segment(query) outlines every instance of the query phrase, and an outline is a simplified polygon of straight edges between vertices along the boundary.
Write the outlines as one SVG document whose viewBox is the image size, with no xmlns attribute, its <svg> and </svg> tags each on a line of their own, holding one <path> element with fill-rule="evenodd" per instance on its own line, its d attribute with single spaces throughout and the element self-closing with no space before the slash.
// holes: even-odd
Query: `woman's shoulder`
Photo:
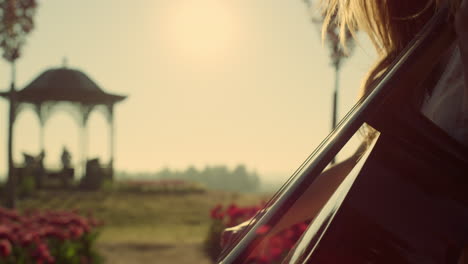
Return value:
<svg viewBox="0 0 468 264">
<path fill-rule="evenodd" d="M 466 99 L 468 95 L 465 87 L 464 72 L 462 60 L 459 47 L 456 44 L 450 53 L 444 70 L 432 91 L 431 95 L 427 95 L 423 103 L 421 111 L 428 118 L 452 136 L 462 143 L 468 146 L 468 100 Z"/>
</svg>

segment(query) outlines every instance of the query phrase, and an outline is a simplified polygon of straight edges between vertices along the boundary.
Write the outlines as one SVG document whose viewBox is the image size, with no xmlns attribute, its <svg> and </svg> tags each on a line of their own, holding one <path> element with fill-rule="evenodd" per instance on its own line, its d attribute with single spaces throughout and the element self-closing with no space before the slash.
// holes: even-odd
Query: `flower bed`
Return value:
<svg viewBox="0 0 468 264">
<path fill-rule="evenodd" d="M 15 211 L 0 208 L 0 264 L 24 264 L 37 263 L 43 264 L 50 263 L 73 264 L 78 263 L 83 264 L 102 263 L 102 260 L 96 252 L 94 246 L 98 233 L 97 228 L 100 224 L 91 217 L 83 217 L 74 212 L 60 212 L 54 211 L 32 212 L 21 214 Z"/>
<path fill-rule="evenodd" d="M 216 260 L 222 249 L 222 244 L 229 243 L 226 241 L 221 241 L 226 237 L 222 237 L 223 231 L 227 228 L 236 226 L 252 218 L 264 206 L 238 207 L 236 204 L 232 204 L 225 209 L 220 205 L 214 207 L 211 211 L 212 224 L 210 228 L 208 236 L 205 242 L 205 252 L 211 259 Z M 265 242 L 262 242 L 260 249 L 250 256 L 247 262 L 252 264 L 281 263 L 281 261 L 293 247 L 307 227 L 308 223 L 299 223 L 274 235 L 270 235 Z M 263 235 L 267 234 L 270 228 L 267 226 L 262 226 L 257 231 L 258 235 Z"/>
</svg>

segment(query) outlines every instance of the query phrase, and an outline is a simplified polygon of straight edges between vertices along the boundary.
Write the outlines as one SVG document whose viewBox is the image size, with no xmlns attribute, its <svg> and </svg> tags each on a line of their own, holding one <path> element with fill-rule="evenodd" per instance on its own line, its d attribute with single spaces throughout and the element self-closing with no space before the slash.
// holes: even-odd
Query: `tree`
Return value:
<svg viewBox="0 0 468 264">
<path fill-rule="evenodd" d="M 7 60 L 11 65 L 11 82 L 9 98 L 10 102 L 9 113 L 8 136 L 8 178 L 6 192 L 7 196 L 5 205 L 10 208 L 15 208 L 15 192 L 17 179 L 14 167 L 12 154 L 13 144 L 13 126 L 15 117 L 16 105 L 15 95 L 16 95 L 15 87 L 16 71 L 15 63 L 21 54 L 21 49 L 25 43 L 26 37 L 34 28 L 34 17 L 37 4 L 36 0 L 0 0 L 0 47 L 3 51 L 3 58 Z"/>
<path fill-rule="evenodd" d="M 25 43 L 26 37 L 34 28 L 34 17 L 37 5 L 36 0 L 0 0 L 0 8 L 2 11 L 0 15 L 0 46 L 3 50 L 3 57 L 10 63 L 14 64 L 21 54 L 21 49 Z"/>
</svg>

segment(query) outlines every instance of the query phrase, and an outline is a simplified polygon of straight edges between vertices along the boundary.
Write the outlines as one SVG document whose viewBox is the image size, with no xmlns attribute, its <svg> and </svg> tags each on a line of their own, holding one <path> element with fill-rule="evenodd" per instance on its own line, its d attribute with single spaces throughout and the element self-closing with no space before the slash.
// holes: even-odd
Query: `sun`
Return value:
<svg viewBox="0 0 468 264">
<path fill-rule="evenodd" d="M 229 1 L 217 0 L 186 0 L 184 1 L 177 1 L 172 7 L 167 18 L 167 26 L 169 42 L 172 47 L 177 54 L 188 59 L 203 60 L 212 60 L 227 55 L 236 44 L 237 32 L 237 21 L 233 10 L 229 4 Z"/>
</svg>

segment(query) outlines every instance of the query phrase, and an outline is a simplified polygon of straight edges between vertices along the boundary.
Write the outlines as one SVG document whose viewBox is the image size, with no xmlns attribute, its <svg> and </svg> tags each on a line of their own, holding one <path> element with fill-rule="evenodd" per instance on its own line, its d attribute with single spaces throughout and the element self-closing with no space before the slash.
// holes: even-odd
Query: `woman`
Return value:
<svg viewBox="0 0 468 264">
<path fill-rule="evenodd" d="M 364 83 L 362 94 L 370 93 L 370 83 L 378 77 L 395 59 L 403 50 L 442 5 L 448 4 L 454 17 L 454 26 L 457 38 L 454 44 L 442 58 L 433 72 L 431 80 L 425 82 L 426 88 L 425 98 L 421 98 L 421 111 L 429 119 L 461 144 L 468 147 L 468 0 L 352 0 L 321 0 L 326 19 L 325 28 L 332 18 L 336 17 L 341 30 L 342 43 L 346 43 L 344 38 L 347 29 L 353 34 L 358 30 L 366 33 L 372 41 L 379 57 L 378 62 L 370 71 L 368 76 Z M 346 162 L 354 162 L 352 158 L 334 168 L 338 172 L 332 176 L 330 180 L 322 179 L 325 184 L 321 187 L 329 190 L 329 195 L 337 186 L 336 182 L 341 182 L 342 175 L 338 168 L 346 171 Z M 468 263 L 468 247 L 465 247 L 464 253 L 460 256 L 459 263 Z M 310 192 L 312 198 L 313 191 Z"/>
<path fill-rule="evenodd" d="M 427 93 L 426 98 L 422 98 L 421 111 L 432 121 L 461 143 L 468 146 L 468 0 L 321 0 L 325 16 L 324 29 L 335 19 L 341 29 L 342 43 L 346 43 L 345 37 L 348 30 L 354 35 L 358 30 L 367 33 L 374 45 L 379 56 L 378 61 L 370 71 L 363 85 L 362 91 L 363 95 L 370 92 L 370 83 L 378 77 L 395 59 L 434 14 L 444 1 L 449 1 L 455 17 L 454 22 L 457 35 L 457 41 L 443 57 L 433 75 L 435 78 L 427 83 Z M 356 154 L 322 173 L 299 200 L 294 204 L 283 219 L 271 230 L 270 235 L 278 232 L 294 224 L 314 218 L 342 181 L 353 167 L 365 145 L 363 144 Z"/>
<path fill-rule="evenodd" d="M 380 75 L 395 59 L 434 14 L 444 1 L 449 1 L 455 16 L 454 22 L 457 35 L 457 42 L 444 57 L 435 72 L 432 82 L 428 83 L 426 98 L 422 98 L 422 112 L 437 125 L 462 144 L 468 147 L 468 0 L 340 0 L 322 0 L 325 16 L 324 30 L 326 29 L 332 18 L 336 18 L 341 31 L 342 43 L 346 43 L 345 37 L 348 30 L 354 35 L 357 30 L 367 33 L 374 45 L 379 56 L 378 62 L 370 71 L 363 85 L 362 91 L 363 95 L 370 92 L 370 83 Z M 366 145 L 362 145 L 356 154 L 324 172 L 309 188 L 306 194 L 297 202 L 288 215 L 278 226 L 276 230 L 281 230 L 292 224 L 313 218 L 355 164 L 359 154 Z M 313 197 L 314 204 L 311 204 L 309 197 Z"/>
<path fill-rule="evenodd" d="M 428 92 L 421 109 L 425 115 L 452 136 L 463 144 L 468 145 L 468 84 L 468 24 L 468 0 L 383 0 L 379 1 L 357 0 L 322 0 L 326 19 L 324 28 L 326 28 L 332 17 L 337 18 L 337 22 L 341 29 L 342 43 L 345 43 L 344 34 L 348 29 L 353 35 L 357 30 L 364 31 L 371 39 L 379 56 L 377 64 L 371 69 L 363 87 L 363 94 L 368 93 L 371 82 L 388 67 L 420 30 L 421 28 L 444 2 L 448 1 L 455 16 L 454 23 L 457 35 L 457 42 L 440 64 L 439 71 L 435 74 L 441 77 L 432 82 L 433 87 L 427 87 Z"/>
</svg>

